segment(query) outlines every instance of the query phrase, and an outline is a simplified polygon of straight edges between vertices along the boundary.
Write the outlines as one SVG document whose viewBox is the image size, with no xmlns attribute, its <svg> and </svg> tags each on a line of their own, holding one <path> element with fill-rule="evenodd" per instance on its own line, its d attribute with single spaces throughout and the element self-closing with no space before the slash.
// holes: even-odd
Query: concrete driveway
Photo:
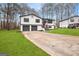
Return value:
<svg viewBox="0 0 79 59">
<path fill-rule="evenodd" d="M 55 34 L 51 34 L 43 32 L 35 31 L 31 31 L 33 32 L 22 32 L 25 37 L 29 39 L 28 40 L 32 41 L 33 43 L 46 52 L 50 55 L 61 56 L 79 56 L 79 36 L 73 36 L 65 35 Z"/>
</svg>

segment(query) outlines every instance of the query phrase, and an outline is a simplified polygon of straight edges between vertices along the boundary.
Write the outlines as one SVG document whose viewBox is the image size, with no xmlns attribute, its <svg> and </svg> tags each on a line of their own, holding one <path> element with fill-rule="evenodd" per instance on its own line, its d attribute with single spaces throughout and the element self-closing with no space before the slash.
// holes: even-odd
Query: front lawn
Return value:
<svg viewBox="0 0 79 59">
<path fill-rule="evenodd" d="M 63 34 L 76 36 L 79 36 L 79 29 L 69 29 L 63 28 L 65 29 L 58 28 L 60 29 L 54 29 L 46 31 L 50 33 Z"/>
<path fill-rule="evenodd" d="M 7 30 L 0 30 L 0 53 L 2 53 L 12 56 L 48 56 L 48 54 L 36 46 L 22 35 L 21 32 L 19 32 L 15 30 L 5 31 Z"/>
</svg>

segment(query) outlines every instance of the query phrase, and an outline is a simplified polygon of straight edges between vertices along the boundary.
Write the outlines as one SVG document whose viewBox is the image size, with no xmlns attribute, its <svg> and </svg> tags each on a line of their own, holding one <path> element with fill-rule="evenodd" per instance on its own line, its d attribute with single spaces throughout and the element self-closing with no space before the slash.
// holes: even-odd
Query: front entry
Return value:
<svg viewBox="0 0 79 59">
<path fill-rule="evenodd" d="M 31 27 L 31 31 L 37 31 L 37 26 L 36 25 L 32 25 Z"/>
<path fill-rule="evenodd" d="M 23 31 L 30 31 L 30 26 L 28 25 L 23 25 Z"/>
</svg>

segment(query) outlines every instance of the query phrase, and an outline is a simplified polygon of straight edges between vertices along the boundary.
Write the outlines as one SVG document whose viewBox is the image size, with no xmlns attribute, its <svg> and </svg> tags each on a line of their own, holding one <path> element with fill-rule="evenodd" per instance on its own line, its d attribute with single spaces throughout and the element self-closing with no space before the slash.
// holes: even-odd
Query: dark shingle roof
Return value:
<svg viewBox="0 0 79 59">
<path fill-rule="evenodd" d="M 53 19 L 43 18 L 37 15 L 33 14 L 29 14 L 25 15 L 21 15 L 20 17 L 29 16 L 29 15 L 33 15 L 42 19 L 43 20 L 49 20 L 56 21 Z"/>
<path fill-rule="evenodd" d="M 60 21 L 60 22 L 71 19 L 71 18 L 75 17 L 79 17 L 78 15 L 74 15 L 76 16 L 72 16 L 68 18 L 61 20 Z"/>
<path fill-rule="evenodd" d="M 33 15 L 37 17 L 42 18 L 40 16 L 33 14 L 29 14 L 25 15 L 21 15 L 20 17 L 22 17 L 26 16 Z"/>
</svg>

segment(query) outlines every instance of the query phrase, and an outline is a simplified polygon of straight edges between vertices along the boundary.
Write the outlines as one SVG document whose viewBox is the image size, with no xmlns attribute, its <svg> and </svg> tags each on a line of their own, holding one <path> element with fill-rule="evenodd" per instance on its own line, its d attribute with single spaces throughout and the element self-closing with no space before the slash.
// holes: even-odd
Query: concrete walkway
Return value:
<svg viewBox="0 0 79 59">
<path fill-rule="evenodd" d="M 73 36 L 65 35 L 55 34 L 51 34 L 43 32 L 35 31 L 31 31 L 33 32 L 22 32 L 25 37 L 26 37 L 36 45 L 48 53 L 48 54 L 58 56 L 79 56 L 79 36 Z"/>
</svg>

